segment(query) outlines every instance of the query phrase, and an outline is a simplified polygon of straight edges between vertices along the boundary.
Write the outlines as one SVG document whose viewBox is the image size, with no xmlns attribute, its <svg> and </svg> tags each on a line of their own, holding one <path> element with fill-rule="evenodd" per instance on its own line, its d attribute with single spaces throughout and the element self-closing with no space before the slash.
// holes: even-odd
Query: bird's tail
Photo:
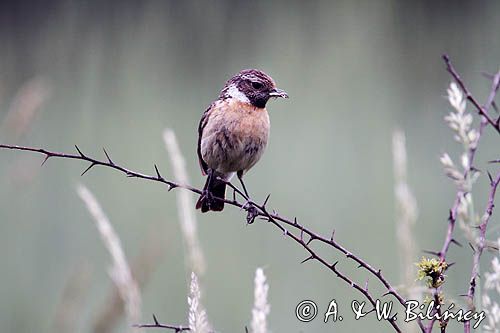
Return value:
<svg viewBox="0 0 500 333">
<path fill-rule="evenodd" d="M 201 195 L 196 204 L 196 210 L 201 208 L 201 212 L 204 213 L 210 211 L 222 211 L 224 207 L 224 202 L 218 198 L 225 199 L 226 183 L 218 179 L 213 179 L 209 185 L 209 177 L 208 177 L 204 187 L 204 193 Z"/>
</svg>

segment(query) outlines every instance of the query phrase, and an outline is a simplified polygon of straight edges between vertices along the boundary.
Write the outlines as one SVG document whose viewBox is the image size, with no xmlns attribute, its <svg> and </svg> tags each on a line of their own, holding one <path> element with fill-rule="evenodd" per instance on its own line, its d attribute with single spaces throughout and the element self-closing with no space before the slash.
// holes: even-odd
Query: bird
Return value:
<svg viewBox="0 0 500 333">
<path fill-rule="evenodd" d="M 259 69 L 243 69 L 226 82 L 217 99 L 210 104 L 203 114 L 199 123 L 198 132 L 197 154 L 202 173 L 207 179 L 202 192 L 196 204 L 196 209 L 200 209 L 204 213 L 210 211 L 222 211 L 224 207 L 224 201 L 227 184 L 236 173 L 241 183 L 247 200 L 249 196 L 243 181 L 243 175 L 259 161 L 267 145 L 270 131 L 270 121 L 266 106 L 270 98 L 289 98 L 288 93 L 276 87 L 276 82 L 268 75 Z"/>
</svg>

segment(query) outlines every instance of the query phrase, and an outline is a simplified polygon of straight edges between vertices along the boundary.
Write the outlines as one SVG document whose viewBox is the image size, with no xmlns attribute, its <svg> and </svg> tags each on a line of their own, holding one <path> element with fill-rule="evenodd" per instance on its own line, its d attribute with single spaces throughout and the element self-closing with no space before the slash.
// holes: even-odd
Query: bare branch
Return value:
<svg viewBox="0 0 500 333">
<path fill-rule="evenodd" d="M 481 106 L 477 101 L 472 95 L 468 89 L 458 73 L 453 66 L 447 54 L 443 55 L 443 59 L 446 65 L 448 71 L 452 76 L 459 86 L 460 86 L 466 97 L 475 107 L 480 115 L 485 118 L 490 125 L 500 134 L 500 128 L 498 122 L 494 120 L 489 116 L 488 111 L 489 106 L 493 103 L 495 94 L 498 90 L 500 83 L 499 76 L 499 72 L 493 80 L 493 84 L 495 87 L 490 95 L 488 102 L 485 106 Z"/>
<path fill-rule="evenodd" d="M 477 100 L 473 96 L 468 89 L 458 73 L 453 66 L 450 59 L 447 55 L 443 55 L 443 59 L 447 70 L 459 86 L 465 95 L 468 101 L 472 103 L 481 117 L 481 121 L 477 133 L 476 143 L 470 147 L 467 153 L 469 168 L 464 171 L 463 178 L 465 179 L 471 173 L 477 170 L 474 166 L 474 161 L 478 145 L 486 126 L 489 124 L 500 134 L 500 117 L 496 120 L 490 117 L 489 112 L 489 108 L 495 104 L 494 100 L 500 85 L 500 71 L 491 77 L 492 83 L 489 96 L 485 105 L 481 106 Z M 458 211 L 461 201 L 468 193 L 460 188 L 457 192 L 452 208 L 449 211 L 447 232 L 441 250 L 436 253 L 441 261 L 445 261 L 450 247 L 451 243 L 460 244 L 455 240 L 453 235 L 457 219 Z M 426 332 L 431 332 L 434 324 L 436 320 L 432 320 L 426 330 Z M 440 322 L 442 331 L 446 329 L 446 322 Z M 475 250 L 469 242 L 473 250 L 475 258 L 479 251 Z M 467 325 L 471 325 L 466 322 L 464 327 L 467 333 Z M 436 289 L 437 295 L 442 287 Z"/>
<path fill-rule="evenodd" d="M 296 218 L 289 219 L 277 214 L 276 212 L 270 213 L 264 205 L 257 204 L 256 202 L 249 198 L 244 202 L 240 202 L 234 199 L 227 199 L 218 198 L 228 204 L 241 209 L 247 212 L 247 219 L 252 221 L 256 218 L 263 218 L 277 227 L 284 235 L 298 243 L 308 251 L 310 255 L 324 266 L 333 271 L 336 275 L 355 289 L 361 292 L 370 302 L 375 299 L 362 287 L 355 283 L 333 266 L 323 259 L 305 242 L 303 237 L 306 235 L 324 245 L 335 249 L 350 259 L 357 263 L 359 267 L 363 268 L 373 275 L 385 287 L 388 292 L 396 298 L 401 305 L 405 306 L 406 301 L 396 290 L 382 274 L 380 269 L 376 269 L 357 255 L 348 250 L 335 239 L 321 236 L 299 223 Z M 51 157 L 81 160 L 95 164 L 95 166 L 103 166 L 119 171 L 127 176 L 162 183 L 170 188 L 182 188 L 201 195 L 202 191 L 189 185 L 179 183 L 158 177 L 158 175 L 149 175 L 130 170 L 115 163 L 112 164 L 108 161 L 100 160 L 87 156 L 77 147 L 78 154 L 68 154 L 49 151 L 39 148 L 28 147 L 0 144 L 0 149 L 5 149 L 27 151 L 39 153 Z M 300 232 L 300 236 L 297 236 L 291 232 L 285 229 L 284 225 L 290 226 L 291 228 Z M 401 332 L 395 321 L 388 320 L 396 331 Z M 232 184 L 228 183 L 229 186 L 234 189 L 243 198 L 244 194 Z M 419 320 L 419 325 L 424 332 L 423 325 Z"/>
<path fill-rule="evenodd" d="M 493 211 L 496 192 L 498 185 L 500 182 L 500 172 L 498 172 L 496 177 L 491 183 L 491 185 L 488 202 L 480 225 L 479 226 L 479 240 L 476 248 L 474 252 L 473 263 L 467 296 L 467 297 L 472 307 L 473 306 L 475 293 L 476 281 L 479 275 L 479 265 L 481 256 L 486 246 L 486 232 L 489 221 Z M 470 321 L 465 321 L 464 326 L 464 333 L 470 333 L 471 328 L 470 325 Z"/>
<path fill-rule="evenodd" d="M 488 111 L 492 104 L 500 84 L 500 71 L 492 79 L 492 84 L 488 100 L 484 107 L 481 107 L 475 98 L 470 93 L 451 63 L 451 61 L 447 55 L 442 55 L 448 71 L 459 85 L 462 89 L 468 100 L 472 102 L 482 116 L 482 120 L 479 126 L 478 137 L 475 145 L 468 151 L 469 169 L 464 172 L 464 178 L 471 172 L 475 170 L 474 163 L 477 147 L 483 132 L 487 124 L 490 123 L 499 132 L 499 127 L 495 125 L 492 119 L 488 115 Z M 458 190 L 454 203 L 449 212 L 447 233 L 441 251 L 438 252 L 441 260 L 445 260 L 449 247 L 453 240 L 453 233 L 457 216 L 457 212 L 461 199 L 466 194 L 464 191 Z"/>
</svg>

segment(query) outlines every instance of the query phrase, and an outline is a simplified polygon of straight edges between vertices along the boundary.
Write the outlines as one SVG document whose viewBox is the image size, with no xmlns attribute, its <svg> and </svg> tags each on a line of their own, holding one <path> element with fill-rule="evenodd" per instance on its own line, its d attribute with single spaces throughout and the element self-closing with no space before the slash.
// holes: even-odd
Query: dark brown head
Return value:
<svg viewBox="0 0 500 333">
<path fill-rule="evenodd" d="M 247 69 L 241 71 L 226 82 L 225 86 L 221 92 L 220 98 L 235 98 L 243 102 L 251 103 L 254 106 L 260 108 L 264 108 L 268 100 L 272 97 L 288 98 L 288 94 L 283 90 L 276 88 L 276 85 L 273 79 L 265 73 L 259 70 L 253 69 Z"/>
</svg>

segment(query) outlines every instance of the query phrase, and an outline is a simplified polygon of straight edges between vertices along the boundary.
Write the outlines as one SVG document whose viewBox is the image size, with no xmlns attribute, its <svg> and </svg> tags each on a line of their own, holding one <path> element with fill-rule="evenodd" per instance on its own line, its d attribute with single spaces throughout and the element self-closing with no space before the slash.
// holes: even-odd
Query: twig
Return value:
<svg viewBox="0 0 500 333">
<path fill-rule="evenodd" d="M 385 295 L 393 295 L 401 305 L 406 306 L 406 301 L 388 281 L 383 275 L 380 269 L 376 269 L 357 255 L 348 250 L 333 238 L 324 237 L 312 231 L 299 223 L 296 218 L 290 219 L 281 216 L 274 212 L 272 213 L 268 212 L 266 205 L 260 205 L 248 198 L 243 198 L 247 201 L 243 203 L 233 199 L 226 199 L 218 198 L 228 204 L 239 208 L 247 212 L 247 221 L 252 221 L 257 218 L 261 218 L 270 222 L 280 229 L 283 234 L 301 245 L 309 252 L 311 256 L 336 274 L 341 279 L 360 292 L 372 303 L 374 299 L 367 290 L 355 283 L 337 269 L 335 264 L 331 264 L 327 262 L 314 252 L 310 246 L 311 241 L 316 241 L 340 251 L 345 257 L 350 259 L 357 263 L 359 267 L 364 269 L 376 277 L 386 289 Z M 0 149 L 5 149 L 27 151 L 39 153 L 45 155 L 45 161 L 53 157 L 80 160 L 90 163 L 88 170 L 95 166 L 103 166 L 117 170 L 129 177 L 142 179 L 166 184 L 170 190 L 174 188 L 182 188 L 198 194 L 203 193 L 200 189 L 187 185 L 168 180 L 162 177 L 156 168 L 156 175 L 153 176 L 130 170 L 117 164 L 111 160 L 106 151 L 106 156 L 107 160 L 100 160 L 87 156 L 76 146 L 78 154 L 68 154 L 49 151 L 44 149 L 28 147 L 0 144 Z M 299 237 L 285 229 L 285 225 L 301 232 Z M 392 326 L 399 332 L 400 330 L 395 321 L 389 320 Z M 229 183 L 227 184 L 243 197 L 244 195 L 235 187 Z M 420 320 L 419 325 L 422 331 L 426 330 Z M 306 243 L 303 237 L 309 237 Z"/>
<path fill-rule="evenodd" d="M 203 192 L 196 188 L 187 185 L 183 185 L 170 181 L 164 179 L 160 174 L 155 164 L 156 175 L 152 176 L 133 171 L 116 164 L 110 159 L 108 153 L 104 150 L 107 160 L 108 161 L 98 160 L 90 157 L 81 152 L 78 146 L 75 145 L 75 148 L 79 154 L 68 154 L 48 151 L 44 149 L 12 145 L 0 144 L 0 149 L 4 149 L 28 151 L 39 153 L 45 155 L 45 157 L 42 163 L 44 165 L 49 158 L 62 158 L 79 160 L 88 162 L 91 165 L 81 174 L 83 175 L 95 166 L 103 166 L 117 170 L 124 174 L 130 178 L 138 178 L 158 182 L 165 184 L 169 187 L 169 190 L 179 187 L 184 188 L 192 192 L 200 194 Z"/>
<path fill-rule="evenodd" d="M 190 329 L 188 326 L 178 325 L 160 324 L 155 315 L 153 313 L 153 319 L 154 323 L 152 324 L 142 324 L 134 325 L 134 327 L 139 328 L 159 328 L 172 330 L 176 333 L 186 331 L 190 331 Z"/>
<path fill-rule="evenodd" d="M 460 87 L 468 100 L 473 104 L 481 116 L 481 120 L 475 145 L 472 145 L 468 152 L 469 168 L 464 171 L 464 178 L 465 180 L 469 173 L 475 171 L 474 161 L 478 145 L 485 128 L 489 124 L 500 134 L 499 118 L 495 121 L 490 117 L 488 112 L 490 107 L 493 105 L 495 97 L 500 85 L 500 71 L 492 77 L 492 84 L 487 102 L 482 107 L 472 95 L 453 66 L 449 57 L 445 54 L 443 57 L 447 70 L 451 75 Z M 446 261 L 447 254 L 451 243 L 456 243 L 453 237 L 459 206 L 462 199 L 467 193 L 459 189 L 456 194 L 453 206 L 449 211 L 447 232 L 441 250 L 435 253 L 441 261 Z M 432 320 L 427 328 L 427 332 L 431 332 L 435 321 L 436 320 Z M 439 292 L 440 287 L 436 292 Z"/>
<path fill-rule="evenodd" d="M 486 232 L 489 221 L 493 211 L 494 205 L 494 201 L 498 185 L 500 182 L 500 172 L 498 172 L 494 180 L 492 180 L 490 186 L 491 186 L 487 206 L 481 222 L 479 226 L 479 240 L 474 253 L 473 259 L 473 263 L 469 285 L 469 288 L 467 293 L 467 297 L 472 307 L 473 307 L 475 294 L 476 280 L 479 274 L 479 265 L 481 256 L 486 245 Z M 470 321 L 464 321 L 464 333 L 470 333 Z"/>
<path fill-rule="evenodd" d="M 492 84 L 489 96 L 487 102 L 484 107 L 481 107 L 476 100 L 470 93 L 463 82 L 451 63 L 451 61 L 447 55 L 443 55 L 443 58 L 447 67 L 448 72 L 454 77 L 455 81 L 459 84 L 467 98 L 470 101 L 475 105 L 482 117 L 479 129 L 476 144 L 468 151 L 469 169 L 464 171 L 464 180 L 470 172 L 474 170 L 474 160 L 479 141 L 481 138 L 486 125 L 492 121 L 488 115 L 488 111 L 492 104 L 500 84 L 500 71 L 492 78 Z M 453 242 L 453 233 L 457 216 L 457 212 L 461 199 L 466 193 L 460 190 L 458 190 L 454 203 L 449 212 L 447 233 L 441 251 L 437 252 L 438 256 L 441 260 L 445 260 L 451 243 Z M 494 122 L 493 126 L 497 131 L 499 130 L 498 125 Z"/>
<path fill-rule="evenodd" d="M 469 100 L 475 107 L 480 115 L 485 118 L 496 131 L 500 134 L 500 126 L 499 122 L 494 120 L 489 116 L 488 112 L 488 108 L 485 106 L 481 106 L 473 96 L 465 85 L 460 76 L 451 63 L 451 59 L 445 53 L 442 57 L 447 67 L 447 70 L 458 84 L 466 96 L 467 100 Z M 493 102 L 493 98 L 498 90 L 500 83 L 497 78 L 496 87 L 494 90 L 493 96 L 489 103 L 490 106 Z"/>
</svg>

